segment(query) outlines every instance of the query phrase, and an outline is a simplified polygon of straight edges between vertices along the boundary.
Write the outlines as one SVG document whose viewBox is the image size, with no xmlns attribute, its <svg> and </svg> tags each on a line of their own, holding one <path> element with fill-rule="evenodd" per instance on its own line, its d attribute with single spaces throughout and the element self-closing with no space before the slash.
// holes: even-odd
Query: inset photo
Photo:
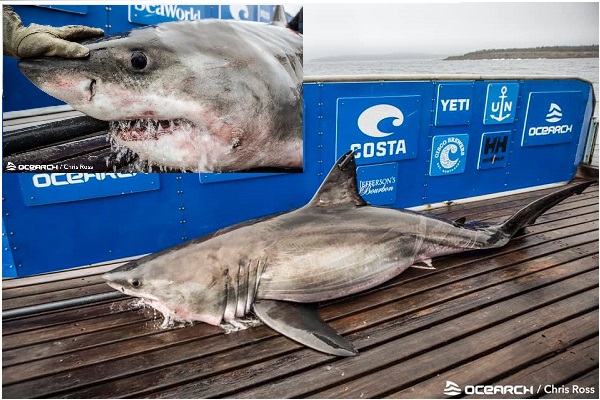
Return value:
<svg viewBox="0 0 600 400">
<path fill-rule="evenodd" d="M 112 173 L 155 172 L 301 172 L 303 164 L 302 93 L 303 65 L 302 7 L 287 12 L 282 5 L 147 5 L 88 6 L 84 5 L 4 6 L 3 163 L 5 172 Z"/>
</svg>

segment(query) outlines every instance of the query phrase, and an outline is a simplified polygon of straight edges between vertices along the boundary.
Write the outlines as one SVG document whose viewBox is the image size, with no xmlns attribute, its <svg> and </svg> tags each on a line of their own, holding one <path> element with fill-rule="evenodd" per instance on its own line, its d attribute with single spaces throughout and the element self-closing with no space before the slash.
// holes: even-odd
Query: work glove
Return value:
<svg viewBox="0 0 600 400">
<path fill-rule="evenodd" d="M 9 7 L 3 6 L 3 51 L 5 55 L 18 59 L 32 57 L 51 56 L 69 58 L 81 58 L 89 56 L 89 50 L 83 45 L 73 42 L 96 37 L 103 36 L 104 32 L 99 28 L 94 28 L 78 25 L 73 25 L 57 28 L 49 26 L 34 24 L 24 27 L 19 16 Z"/>
</svg>

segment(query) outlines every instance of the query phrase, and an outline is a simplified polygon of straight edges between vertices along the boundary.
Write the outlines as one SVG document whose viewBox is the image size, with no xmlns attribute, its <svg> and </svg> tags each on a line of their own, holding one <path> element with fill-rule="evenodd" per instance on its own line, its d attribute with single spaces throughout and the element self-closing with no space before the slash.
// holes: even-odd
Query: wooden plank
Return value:
<svg viewBox="0 0 600 400">
<path fill-rule="evenodd" d="M 409 385 L 417 379 L 433 375 L 446 368 L 461 364 L 490 350 L 527 337 L 543 335 L 553 341 L 556 351 L 564 351 L 565 345 L 568 347 L 572 341 L 582 336 L 588 337 L 597 333 L 598 310 L 590 310 L 588 298 L 596 290 L 561 301 L 551 307 L 546 307 L 496 325 L 454 342 L 435 348 L 429 347 L 426 353 L 394 364 L 351 380 L 336 383 L 336 385 L 325 390 L 311 393 L 310 398 L 369 398 L 382 397 L 395 390 Z M 366 361 L 353 359 L 344 366 L 344 370 L 354 369 Z M 437 335 L 446 335 L 450 329 L 444 327 L 437 327 L 442 331 Z M 572 316 L 586 310 L 591 312 L 575 317 Z M 388 351 L 394 351 L 390 346 L 382 346 L 377 350 L 387 348 Z M 378 368 L 383 367 L 376 357 L 373 361 L 377 362 Z M 403 343 L 394 343 L 397 347 Z"/>
<path fill-rule="evenodd" d="M 106 132 L 99 132 L 92 136 L 70 141 L 65 143 L 60 143 L 37 149 L 27 151 L 5 157 L 6 162 L 12 162 L 16 165 L 25 164 L 51 164 L 70 159 L 76 156 L 80 156 L 92 152 L 110 148 L 110 144 Z"/>
<path fill-rule="evenodd" d="M 518 385 L 533 386 L 535 395 L 543 395 L 547 389 L 545 385 L 554 385 L 577 376 L 593 367 L 599 361 L 588 356 L 598 354 L 598 336 L 565 348 L 557 354 L 556 345 L 554 339 L 538 333 L 522 340 L 509 345 L 497 351 L 475 360 L 444 372 L 428 379 L 412 385 L 398 392 L 391 393 L 386 397 L 393 398 L 438 398 L 442 396 L 446 381 L 451 381 L 463 388 L 467 385 Z M 521 398 L 524 396 L 513 396 L 496 393 L 493 398 Z M 479 396 L 467 396 L 463 398 L 470 398 Z M 501 375 L 506 378 L 498 380 Z M 579 336 L 573 340 L 581 340 Z M 536 358 L 542 360 L 537 363 Z"/>
<path fill-rule="evenodd" d="M 58 338 L 52 341 L 48 342 L 35 343 L 27 346 L 19 347 L 2 351 L 2 362 L 3 368 L 14 365 L 28 363 L 37 360 L 54 356 L 91 348 L 110 343 L 118 342 L 152 333 L 156 331 L 156 325 L 155 320 L 149 318 L 138 321 L 131 321 L 125 324 L 111 328 L 111 329 L 79 334 L 75 336 Z"/>
<path fill-rule="evenodd" d="M 76 319 L 75 322 L 64 323 L 60 315 L 53 315 L 58 323 L 47 328 L 30 330 L 11 335 L 3 335 L 2 342 L 3 349 L 8 349 L 37 343 L 54 341 L 74 336 L 86 332 L 92 332 L 104 330 L 123 325 L 136 321 L 146 320 L 150 317 L 141 312 L 133 311 L 117 312 L 112 312 L 107 315 L 88 319 Z M 104 305 L 108 310 L 111 304 L 108 303 Z"/>
<path fill-rule="evenodd" d="M 576 388 L 571 384 L 566 384 L 562 382 L 569 382 L 594 369 L 598 368 L 598 335 L 592 338 L 568 348 L 564 351 L 557 354 L 556 350 L 551 353 L 549 358 L 522 369 L 508 377 L 494 383 L 494 385 L 509 385 L 517 383 L 531 385 L 535 388 L 536 396 L 542 394 L 569 395 L 590 394 L 597 398 L 598 377 L 596 376 L 595 386 L 594 393 L 581 393 L 580 387 Z M 500 398 L 518 398 L 507 394 L 496 396 Z M 542 358 L 542 353 L 533 349 L 532 353 Z M 540 341 L 548 342 L 548 337 L 542 337 Z"/>
<path fill-rule="evenodd" d="M 99 317 L 111 315 L 120 312 L 129 311 L 137 309 L 133 304 L 131 298 L 122 300 L 97 303 L 82 307 L 64 309 L 57 311 L 39 314 L 7 320 L 3 320 L 3 328 L 2 332 L 3 336 L 3 349 L 8 346 L 5 336 L 18 334 L 36 330 L 43 331 L 43 329 Z M 15 340 L 15 344 L 19 344 L 18 340 Z"/>
<path fill-rule="evenodd" d="M 104 381 L 100 384 L 67 394 L 61 395 L 79 397 L 100 396 L 105 391 L 117 396 L 145 397 L 160 384 L 176 385 L 174 389 L 161 393 L 165 397 L 202 397 L 231 396 L 230 391 L 248 385 L 252 380 L 246 379 L 257 375 L 262 379 L 276 379 L 292 370 L 295 375 L 304 368 L 317 368 L 320 364 L 336 358 L 307 349 L 287 339 L 270 332 L 268 341 L 264 341 L 249 348 L 247 342 L 239 342 L 237 346 L 211 356 L 195 357 L 191 360 L 181 358 L 171 366 L 163 366 L 157 371 L 144 374 L 137 372 L 134 377 L 108 382 Z M 503 288 L 496 287 L 434 306 L 436 294 L 421 296 L 407 304 L 406 299 L 398 303 L 396 315 L 388 309 L 377 313 L 381 320 L 391 319 L 386 325 L 348 336 L 362 350 L 365 344 L 370 347 L 377 345 L 377 337 L 382 336 L 381 341 L 390 340 L 390 328 L 401 326 L 409 331 L 417 331 L 425 326 L 433 326 L 450 315 L 459 315 L 467 310 L 479 309 L 485 304 L 493 303 L 498 295 L 502 296 Z M 594 272 L 575 281 L 563 283 L 564 287 L 553 287 L 527 296 L 526 306 L 532 307 L 542 301 L 568 295 L 576 287 L 589 284 Z M 348 324 L 354 324 L 362 328 L 362 318 L 350 314 L 347 318 L 333 321 L 332 325 L 343 334 L 353 329 Z M 581 262 L 576 265 L 565 265 L 561 274 L 572 274 L 581 268 L 594 269 L 598 261 L 590 259 L 588 263 Z M 253 393 L 248 397 L 287 397 L 286 392 L 289 388 L 287 380 L 282 386 L 283 392 L 271 392 L 272 386 L 268 386 L 268 393 Z M 510 297 L 522 289 L 522 285 L 513 283 L 506 285 L 504 296 Z M 322 315 L 327 319 L 340 308 L 336 305 L 322 311 Z M 415 303 L 428 308 L 408 312 Z M 307 386 L 300 375 L 297 383 L 303 391 Z M 463 290 L 470 285 L 456 285 L 456 290 Z M 541 283 L 525 278 L 532 286 Z M 440 288 L 439 292 L 451 291 L 450 288 Z M 299 397 L 297 393 L 291 393 L 290 397 Z M 368 321 L 367 326 L 375 325 L 373 321 Z M 210 377 L 198 383 L 197 379 Z M 184 386 L 190 379 L 194 382 Z M 428 300 L 430 304 L 419 304 Z M 235 367 L 234 372 L 227 371 Z M 555 279 L 557 275 L 549 275 Z M 223 368 L 224 362 L 227 368 Z"/>
<path fill-rule="evenodd" d="M 62 290 L 82 287 L 99 284 L 103 282 L 101 275 L 87 275 L 87 276 L 50 282 L 39 285 L 31 285 L 18 287 L 7 289 L 3 289 L 2 294 L 2 299 L 4 300 L 36 295 L 37 294 L 54 292 Z"/>
<path fill-rule="evenodd" d="M 571 393 L 564 398 L 598 399 L 599 387 L 598 383 L 599 377 L 599 371 L 597 367 L 596 367 L 585 374 L 571 381 L 564 384 L 564 386 L 572 388 Z M 576 385 L 578 389 L 576 394 L 574 388 Z M 556 397 L 554 394 L 547 397 Z"/>
<path fill-rule="evenodd" d="M 389 362 L 398 363 L 405 357 L 410 357 L 435 346 L 438 340 L 443 343 L 451 340 L 452 334 L 443 327 L 457 328 L 457 338 L 472 329 L 480 309 L 489 311 L 493 315 L 481 316 L 491 318 L 490 326 L 506 318 L 510 318 L 512 313 L 518 314 L 518 309 L 512 308 L 515 303 L 524 310 L 529 309 L 526 303 L 532 301 L 529 305 L 533 308 L 540 304 L 560 297 L 560 293 L 567 296 L 569 291 L 582 283 L 575 280 L 552 286 L 533 291 L 521 298 L 508 299 L 501 307 L 491 300 L 491 293 L 499 291 L 490 290 L 478 293 L 460 300 L 456 300 L 414 312 L 394 320 L 348 336 L 361 352 L 361 358 L 363 353 L 371 351 L 370 355 L 364 358 L 366 362 L 360 365 L 346 365 L 343 361 L 308 350 L 303 350 L 295 355 L 299 359 L 271 359 L 262 364 L 253 365 L 246 370 L 234 374 L 219 375 L 219 382 L 213 379 L 206 382 L 208 392 L 195 392 L 199 396 L 229 396 L 251 398 L 274 397 L 304 397 L 313 391 L 333 385 L 342 380 L 358 376 L 372 368 L 377 368 L 382 365 L 380 357 L 387 357 Z M 186 394 L 184 386 L 178 386 L 173 391 L 161 393 L 166 397 Z M 263 385 L 246 391 L 236 392 L 230 391 L 257 384 L 259 378 Z M 396 340 L 398 346 L 386 347 L 389 340 Z M 432 334 L 445 331 L 444 335 L 436 339 Z M 334 368 L 338 370 L 339 374 L 330 373 Z M 380 350 L 381 345 L 387 348 Z M 264 371 L 270 371 L 267 375 Z"/>
<path fill-rule="evenodd" d="M 504 210 L 509 214 L 509 210 L 517 211 L 531 202 L 556 191 L 562 187 L 555 187 L 547 189 L 532 191 L 505 196 L 501 196 L 483 201 L 459 203 L 432 209 L 426 212 L 442 215 L 450 219 L 455 218 L 459 218 L 464 214 L 475 216 L 499 210 Z M 580 195 L 574 196 L 560 203 L 563 204 L 584 199 L 594 198 L 593 194 L 598 192 L 597 183 L 589 187 Z M 598 200 L 596 195 L 594 200 Z"/>
<path fill-rule="evenodd" d="M 103 282 L 100 283 L 49 292 L 33 294 L 28 296 L 10 298 L 2 301 L 2 306 L 3 310 L 8 310 L 48 303 L 53 302 L 87 296 L 95 294 L 111 292 L 114 290 Z"/>
<path fill-rule="evenodd" d="M 40 284 L 44 284 L 51 282 L 76 278 L 84 277 L 97 274 L 99 275 L 103 273 L 119 266 L 132 259 L 139 258 L 137 257 L 129 257 L 121 259 L 103 263 L 60 271 L 51 273 L 32 276 L 20 278 L 8 279 L 2 281 L 3 295 L 6 288 L 8 289 Z"/>
</svg>

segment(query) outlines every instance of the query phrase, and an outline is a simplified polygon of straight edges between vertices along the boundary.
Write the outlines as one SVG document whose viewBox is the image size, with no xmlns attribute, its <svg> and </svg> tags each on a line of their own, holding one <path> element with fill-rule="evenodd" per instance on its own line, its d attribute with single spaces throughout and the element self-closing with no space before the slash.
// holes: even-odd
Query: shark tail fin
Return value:
<svg viewBox="0 0 600 400">
<path fill-rule="evenodd" d="M 549 209 L 574 194 L 580 194 L 589 186 L 594 182 L 588 181 L 572 185 L 570 185 L 558 191 L 543 197 L 529 204 L 500 225 L 499 230 L 508 237 L 513 237 L 525 227 L 534 223 L 537 218 Z"/>
<path fill-rule="evenodd" d="M 287 20 L 284 9 L 283 5 L 276 5 L 274 10 L 273 17 L 271 23 L 271 25 L 279 26 L 283 26 L 283 27 L 287 26 Z"/>
</svg>

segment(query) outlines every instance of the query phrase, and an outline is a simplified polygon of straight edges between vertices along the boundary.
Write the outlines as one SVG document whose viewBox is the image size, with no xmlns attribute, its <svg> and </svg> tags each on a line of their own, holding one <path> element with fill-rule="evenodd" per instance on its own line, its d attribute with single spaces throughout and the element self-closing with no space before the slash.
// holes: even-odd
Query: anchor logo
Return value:
<svg viewBox="0 0 600 400">
<path fill-rule="evenodd" d="M 498 115 L 491 114 L 489 117 L 499 122 L 503 121 L 511 116 L 511 113 L 505 114 L 503 113 L 508 111 L 512 111 L 512 102 L 505 101 L 508 96 L 506 94 L 508 89 L 505 85 L 501 89 L 501 95 L 499 96 L 500 102 L 492 102 L 491 107 L 491 111 L 494 113 L 498 113 Z"/>
</svg>

